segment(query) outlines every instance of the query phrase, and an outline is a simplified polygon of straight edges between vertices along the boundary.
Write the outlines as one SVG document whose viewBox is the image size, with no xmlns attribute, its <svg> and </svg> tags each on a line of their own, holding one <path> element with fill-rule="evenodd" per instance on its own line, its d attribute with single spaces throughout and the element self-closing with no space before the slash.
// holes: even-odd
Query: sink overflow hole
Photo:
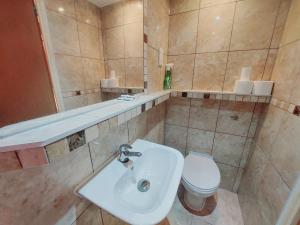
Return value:
<svg viewBox="0 0 300 225">
<path fill-rule="evenodd" d="M 150 182 L 147 180 L 143 179 L 139 181 L 137 185 L 137 189 L 141 192 L 147 192 L 150 188 Z"/>
</svg>

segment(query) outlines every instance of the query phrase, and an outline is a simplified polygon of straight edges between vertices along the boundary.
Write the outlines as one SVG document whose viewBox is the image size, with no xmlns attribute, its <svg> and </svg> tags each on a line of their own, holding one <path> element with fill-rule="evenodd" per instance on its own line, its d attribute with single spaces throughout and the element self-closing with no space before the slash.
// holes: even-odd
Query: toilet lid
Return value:
<svg viewBox="0 0 300 225">
<path fill-rule="evenodd" d="M 190 153 L 185 159 L 183 173 L 183 179 L 195 187 L 199 189 L 206 190 L 210 190 L 218 187 L 220 183 L 220 173 L 218 168 L 216 164 L 213 160 L 212 158 L 200 154 L 194 153 Z"/>
</svg>

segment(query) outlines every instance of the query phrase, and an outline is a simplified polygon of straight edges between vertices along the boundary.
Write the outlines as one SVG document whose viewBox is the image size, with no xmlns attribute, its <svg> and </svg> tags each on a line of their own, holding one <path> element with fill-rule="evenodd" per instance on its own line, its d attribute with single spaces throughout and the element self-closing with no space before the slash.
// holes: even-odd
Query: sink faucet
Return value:
<svg viewBox="0 0 300 225">
<path fill-rule="evenodd" d="M 119 151 L 119 155 L 118 160 L 122 163 L 127 163 L 129 160 L 128 156 L 129 157 L 133 156 L 138 157 L 139 157 L 143 154 L 139 152 L 131 152 L 127 149 L 132 149 L 132 146 L 128 144 L 122 144 L 121 146 L 120 144 Z"/>
</svg>

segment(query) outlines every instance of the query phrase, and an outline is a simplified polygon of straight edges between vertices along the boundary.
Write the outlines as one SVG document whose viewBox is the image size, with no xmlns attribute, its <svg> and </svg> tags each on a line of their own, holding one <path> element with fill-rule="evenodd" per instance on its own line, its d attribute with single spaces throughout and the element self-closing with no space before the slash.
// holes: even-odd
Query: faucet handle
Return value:
<svg viewBox="0 0 300 225">
<path fill-rule="evenodd" d="M 120 144 L 119 150 L 120 152 L 127 151 L 129 150 L 127 149 L 132 149 L 132 146 L 128 144 L 122 144 L 121 146 Z"/>
</svg>

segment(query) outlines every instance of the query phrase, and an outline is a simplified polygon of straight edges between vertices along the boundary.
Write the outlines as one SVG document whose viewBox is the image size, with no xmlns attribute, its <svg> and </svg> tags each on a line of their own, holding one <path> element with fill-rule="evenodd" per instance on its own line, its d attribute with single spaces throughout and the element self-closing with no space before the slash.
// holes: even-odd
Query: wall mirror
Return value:
<svg viewBox="0 0 300 225">
<path fill-rule="evenodd" d="M 1 3 L 1 14 L 5 22 L 4 26 L 1 26 L 1 52 L 2 63 L 0 80 L 1 86 L 1 98 L 2 106 L 0 127 L 18 122 L 94 104 L 116 98 L 123 94 L 133 94 L 143 92 L 144 88 L 143 43 L 143 0 L 67 0 L 63 1 L 55 0 L 32 0 L 18 1 L 14 0 L 7 3 Z"/>
</svg>

